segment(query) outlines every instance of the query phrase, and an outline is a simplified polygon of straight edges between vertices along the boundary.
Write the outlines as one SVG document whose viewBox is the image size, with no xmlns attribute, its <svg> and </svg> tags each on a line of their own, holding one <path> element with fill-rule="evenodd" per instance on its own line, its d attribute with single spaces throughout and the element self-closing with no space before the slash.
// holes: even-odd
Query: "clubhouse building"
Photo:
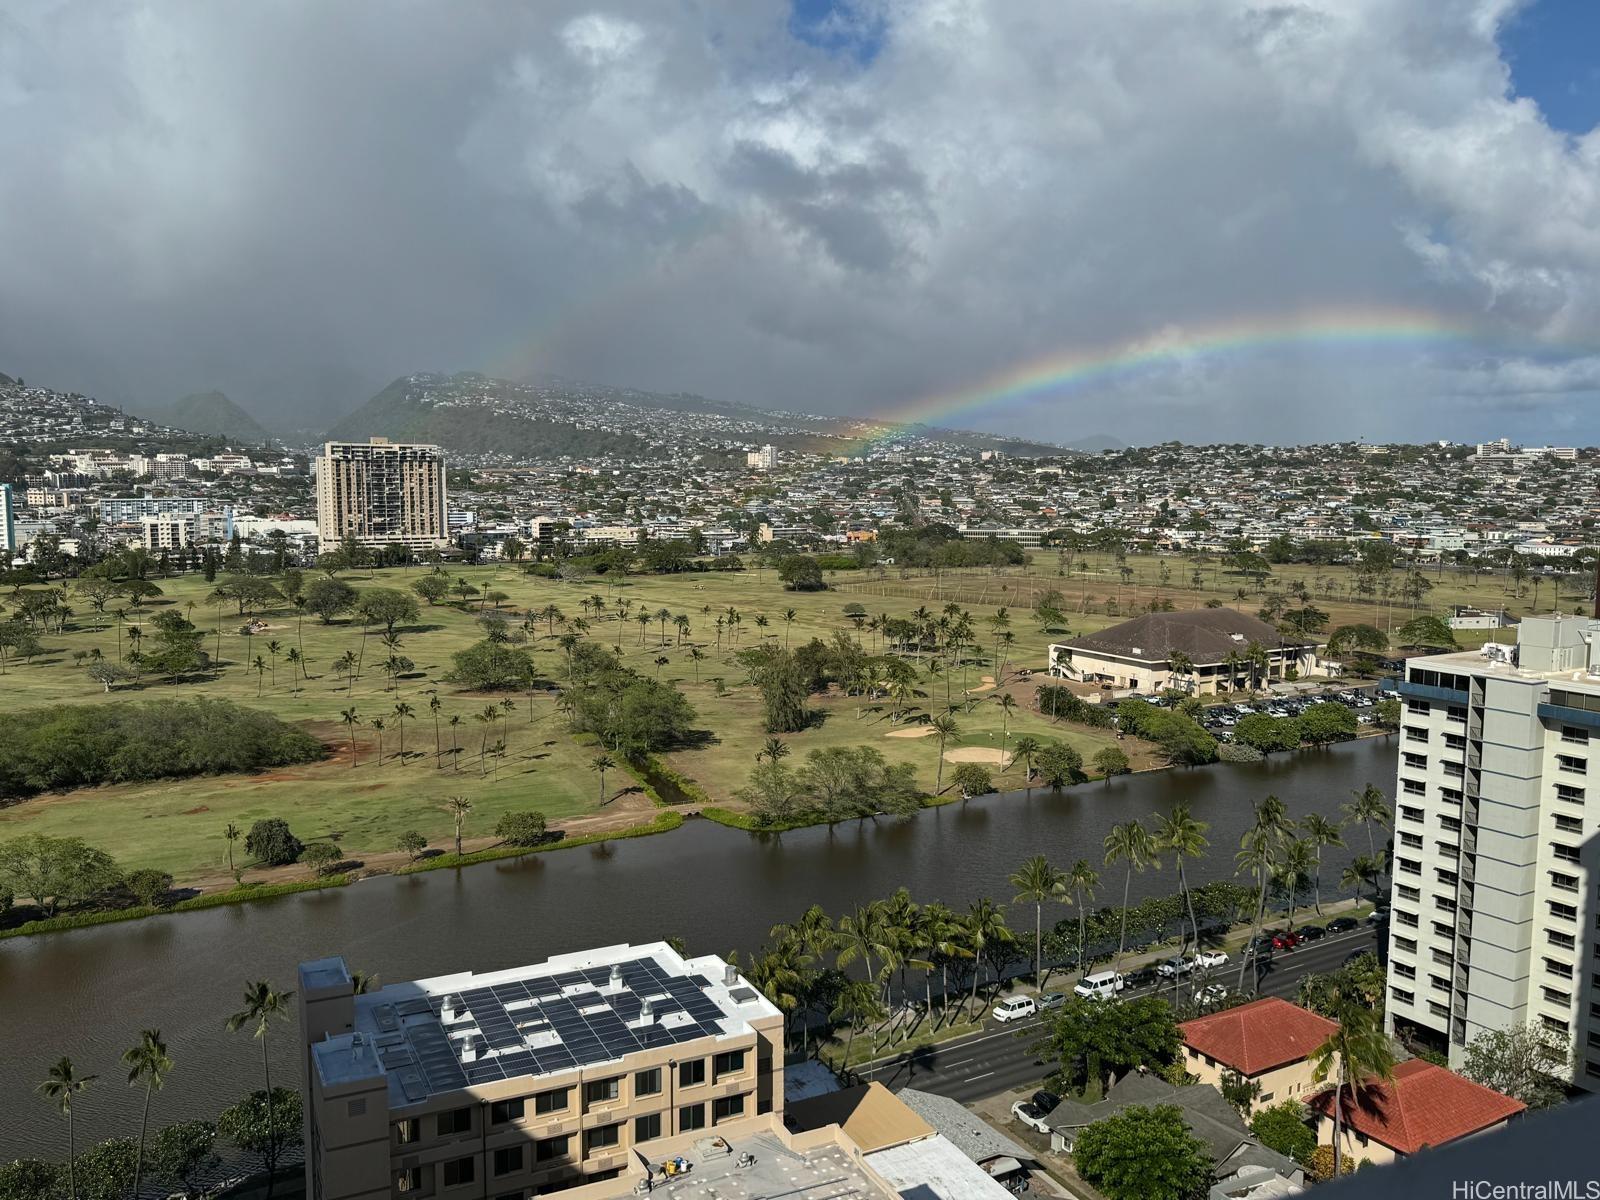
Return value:
<svg viewBox="0 0 1600 1200">
<path fill-rule="evenodd" d="M 1199 694 L 1233 691 L 1328 669 L 1318 657 L 1316 642 L 1292 640 L 1271 625 L 1252 616 L 1225 607 L 1145 614 L 1112 627 L 1049 646 L 1049 669 L 1052 676 L 1117 690 L 1156 694 L 1168 689 Z"/>
</svg>

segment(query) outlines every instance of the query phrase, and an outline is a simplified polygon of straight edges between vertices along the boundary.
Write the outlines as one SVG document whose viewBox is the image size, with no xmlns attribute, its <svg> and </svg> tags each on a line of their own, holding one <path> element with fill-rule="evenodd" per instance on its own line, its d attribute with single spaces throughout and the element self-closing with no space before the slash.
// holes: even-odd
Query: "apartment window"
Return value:
<svg viewBox="0 0 1600 1200">
<path fill-rule="evenodd" d="M 1459 858 L 1460 850 L 1459 846 L 1453 843 L 1441 842 L 1435 842 L 1436 850 L 1442 856 L 1455 859 Z"/>
<path fill-rule="evenodd" d="M 1415 997 L 1413 992 L 1402 989 L 1398 987 L 1391 987 L 1391 994 L 1394 999 L 1404 1004 L 1411 1005 L 1415 1004 Z"/>
<path fill-rule="evenodd" d="M 1459 879 L 1456 872 L 1440 868 L 1435 868 L 1437 882 L 1446 886 L 1453 887 L 1457 886 Z"/>
<path fill-rule="evenodd" d="M 465 1185 L 475 1181 L 475 1159 L 469 1156 L 447 1161 L 442 1164 L 442 1186 L 447 1187 Z"/>
<path fill-rule="evenodd" d="M 1397 950 L 1408 953 L 1415 953 L 1417 949 L 1417 943 L 1414 939 L 1399 937 L 1394 937 L 1394 945 Z"/>
<path fill-rule="evenodd" d="M 586 1105 L 607 1103 L 618 1100 L 620 1096 L 620 1078 L 613 1077 L 608 1079 L 585 1082 L 584 1087 L 584 1100 Z"/>
<path fill-rule="evenodd" d="M 1447 733 L 1444 737 L 1446 749 L 1457 752 L 1462 751 L 1466 749 L 1466 740 L 1464 737 Z"/>
<path fill-rule="evenodd" d="M 634 1141 L 638 1143 L 655 1139 L 661 1137 L 661 1114 L 656 1113 L 636 1118 L 634 1125 Z"/>
<path fill-rule="evenodd" d="M 417 1167 L 400 1169 L 395 1173 L 394 1182 L 395 1191 L 401 1193 L 407 1193 L 420 1190 L 422 1186 L 422 1167 Z"/>
<path fill-rule="evenodd" d="M 1452 816 L 1441 814 L 1439 819 L 1440 827 L 1449 832 L 1459 832 L 1463 824 L 1460 819 Z"/>
<path fill-rule="evenodd" d="M 471 1117 L 472 1111 L 470 1107 L 464 1107 L 437 1114 L 437 1136 L 448 1137 L 470 1132 L 472 1125 Z"/>
<path fill-rule="evenodd" d="M 1550 845 L 1553 856 L 1558 859 L 1576 864 L 1580 862 L 1580 856 L 1578 847 L 1565 844 L 1552 842 Z"/>
<path fill-rule="evenodd" d="M 1585 788 L 1562 784 L 1556 784 L 1555 793 L 1557 799 L 1567 802 L 1581 804 L 1585 803 Z"/>
<path fill-rule="evenodd" d="M 1564 1007 L 1570 1006 L 1572 997 L 1570 993 L 1544 985 L 1541 989 L 1544 1001 Z"/>
<path fill-rule="evenodd" d="M 584 1131 L 583 1136 L 584 1157 L 591 1157 L 595 1151 L 619 1146 L 620 1142 L 621 1123 L 615 1123 Z"/>
<path fill-rule="evenodd" d="M 745 1096 L 741 1094 L 716 1099 L 713 1103 L 713 1122 L 717 1123 L 741 1116 L 745 1113 Z"/>
<path fill-rule="evenodd" d="M 1551 885 L 1555 889 L 1573 893 L 1580 892 L 1579 878 L 1559 872 L 1549 871 Z"/>
<path fill-rule="evenodd" d="M 1394 912 L 1396 921 L 1403 925 L 1414 928 L 1418 927 L 1418 917 L 1414 914 L 1401 910 L 1396 909 Z"/>
<path fill-rule="evenodd" d="M 1464 776 L 1464 766 L 1459 763 L 1445 761 L 1442 765 L 1443 771 L 1446 775 L 1459 778 Z"/>
<path fill-rule="evenodd" d="M 1576 774 L 1586 774 L 1586 759 L 1572 755 L 1558 754 L 1556 760 L 1558 769 L 1565 772 Z"/>
<path fill-rule="evenodd" d="M 1447 992 L 1451 990 L 1451 985 L 1449 980 L 1443 977 L 1436 975 L 1430 975 L 1430 985 L 1434 990 Z"/>
<path fill-rule="evenodd" d="M 1577 920 L 1577 910 L 1574 906 L 1555 901 L 1547 901 L 1550 915 L 1555 918 L 1571 921 Z"/>
<path fill-rule="evenodd" d="M 1448 721 L 1465 724 L 1467 717 L 1467 713 L 1464 708 L 1457 706 L 1450 706 L 1447 711 L 1446 717 Z"/>
<path fill-rule="evenodd" d="M 1395 889 L 1396 893 L 1400 898 L 1409 902 L 1417 902 L 1420 898 L 1420 889 L 1407 885 L 1397 883 Z"/>
<path fill-rule="evenodd" d="M 1428 740 L 1428 734 L 1426 730 L 1418 727 L 1407 726 L 1405 730 L 1407 741 L 1415 743 L 1426 743 Z"/>
<path fill-rule="evenodd" d="M 706 1065 L 704 1059 L 697 1059 L 680 1063 L 678 1069 L 679 1075 L 678 1082 L 679 1086 L 684 1087 L 692 1086 L 704 1083 L 706 1078 Z"/>
<path fill-rule="evenodd" d="M 1403 753 L 1404 765 L 1408 768 L 1421 771 L 1425 771 L 1427 767 L 1427 756 L 1408 752 Z"/>
<path fill-rule="evenodd" d="M 662 1072 L 660 1068 L 654 1068 L 636 1073 L 635 1078 L 634 1093 L 636 1097 L 642 1097 L 660 1094 L 663 1086 Z"/>
<path fill-rule="evenodd" d="M 1448 967 L 1453 964 L 1453 955 L 1448 951 L 1435 948 L 1431 950 L 1431 960 L 1437 964 Z"/>
<path fill-rule="evenodd" d="M 1582 728 L 1567 726 L 1563 726 L 1561 732 L 1561 739 L 1563 743 L 1587 745 L 1589 740 L 1588 732 Z"/>
<path fill-rule="evenodd" d="M 1420 863 L 1415 860 L 1401 858 L 1397 858 L 1396 862 L 1401 872 L 1412 875 L 1421 875 L 1421 870 Z"/>
<path fill-rule="evenodd" d="M 1421 850 L 1423 847 L 1423 839 L 1421 835 L 1402 831 L 1399 834 L 1400 844 L 1407 848 Z"/>
<path fill-rule="evenodd" d="M 745 1064 L 745 1051 L 741 1050 L 722 1052 L 714 1056 L 713 1063 L 713 1078 L 719 1080 L 728 1075 L 738 1074 L 743 1071 Z"/>
<path fill-rule="evenodd" d="M 1561 832 L 1579 834 L 1583 833 L 1583 823 L 1581 819 L 1562 813 L 1554 814 L 1555 828 Z"/>
<path fill-rule="evenodd" d="M 1419 781 L 1407 779 L 1402 781 L 1402 788 L 1403 792 L 1410 795 L 1421 796 L 1425 795 L 1426 789 L 1425 784 Z"/>
<path fill-rule="evenodd" d="M 1575 949 L 1575 938 L 1570 934 L 1558 931 L 1547 929 L 1546 933 L 1548 942 L 1555 947 L 1570 950 Z"/>
<path fill-rule="evenodd" d="M 1391 965 L 1393 970 L 1396 975 L 1407 979 L 1415 979 L 1416 975 L 1416 969 L 1408 964 L 1396 962 Z"/>
<path fill-rule="evenodd" d="M 1435 936 L 1448 940 L 1453 938 L 1456 932 L 1454 926 L 1436 921 L 1432 925 Z"/>
<path fill-rule="evenodd" d="M 1574 969 L 1571 965 L 1549 958 L 1543 958 L 1546 973 L 1563 978 L 1570 979 L 1574 977 Z"/>
<path fill-rule="evenodd" d="M 420 1122 L 414 1118 L 407 1118 L 393 1123 L 394 1139 L 396 1145 L 412 1145 L 421 1139 Z"/>
<path fill-rule="evenodd" d="M 534 1097 L 535 1115 L 545 1115 L 567 1110 L 569 1104 L 570 1088 L 561 1088 L 547 1091 L 538 1094 Z"/>
<path fill-rule="evenodd" d="M 502 1176 L 522 1171 L 524 1166 L 524 1146 L 519 1145 L 495 1149 L 493 1157 L 493 1172 L 495 1176 Z"/>
<path fill-rule="evenodd" d="M 545 1139 L 541 1139 L 535 1142 L 534 1158 L 536 1163 L 545 1163 L 568 1156 L 570 1139 L 567 1135 Z"/>
<path fill-rule="evenodd" d="M 492 1124 L 502 1124 L 523 1119 L 525 1115 L 525 1100 L 521 1097 L 507 1100 L 492 1102 L 490 1112 Z"/>
<path fill-rule="evenodd" d="M 705 1107 L 702 1103 L 683 1107 L 679 1111 L 678 1128 L 680 1133 L 703 1129 L 706 1123 Z"/>
<path fill-rule="evenodd" d="M 1461 790 L 1449 788 L 1440 788 L 1440 799 L 1448 803 L 1459 805 L 1463 802 L 1463 794 Z"/>
<path fill-rule="evenodd" d="M 1430 711 L 1430 706 L 1426 701 L 1411 700 L 1407 702 L 1407 712 L 1412 715 L 1425 716 L 1429 715 Z"/>
<path fill-rule="evenodd" d="M 1422 809 L 1411 806 L 1403 805 L 1399 807 L 1399 812 L 1402 819 L 1419 823 L 1423 822 L 1424 818 L 1424 814 Z"/>
<path fill-rule="evenodd" d="M 1541 1015 L 1541 1022 L 1546 1029 L 1564 1036 L 1570 1036 L 1570 1026 L 1568 1021 L 1560 1019 L 1547 1015 Z"/>
<path fill-rule="evenodd" d="M 1447 1018 L 1450 1014 L 1450 1010 L 1448 1006 L 1437 1002 L 1430 1001 L 1428 1007 L 1433 1016 L 1441 1018 Z"/>
</svg>

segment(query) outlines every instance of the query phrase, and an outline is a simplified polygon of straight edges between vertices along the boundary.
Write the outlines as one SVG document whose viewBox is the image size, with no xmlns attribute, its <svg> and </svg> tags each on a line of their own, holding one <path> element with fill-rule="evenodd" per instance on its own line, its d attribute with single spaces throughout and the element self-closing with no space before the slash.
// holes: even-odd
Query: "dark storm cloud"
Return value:
<svg viewBox="0 0 1600 1200">
<path fill-rule="evenodd" d="M 1367 0 L 1270 6 L 1215 0 L 1178 14 L 1168 4 L 888 0 L 856 6 L 872 50 L 797 35 L 787 3 L 716 4 L 130 3 L 64 0 L 0 8 L 0 369 L 130 402 L 219 386 L 278 423 L 318 427 L 396 374 L 425 368 L 544 372 L 855 414 L 966 388 L 1022 360 L 1319 303 L 1421 307 L 1559 349 L 1600 325 L 1600 133 L 1576 144 L 1552 133 L 1527 102 L 1509 100 L 1494 31 L 1511 0 Z M 1587 414 L 1593 365 L 1551 354 L 1446 357 L 1349 352 L 1187 364 L 982 414 L 984 424 L 1040 435 L 1245 437 L 1472 435 L 1516 410 L 1522 430 Z M 1475 395 L 1472 431 L 1449 426 L 1459 395 Z"/>
</svg>

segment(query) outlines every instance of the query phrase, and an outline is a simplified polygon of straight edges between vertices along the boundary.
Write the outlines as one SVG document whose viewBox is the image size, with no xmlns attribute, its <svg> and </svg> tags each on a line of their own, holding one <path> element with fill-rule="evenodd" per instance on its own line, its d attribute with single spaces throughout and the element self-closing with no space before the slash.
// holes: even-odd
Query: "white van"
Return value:
<svg viewBox="0 0 1600 1200">
<path fill-rule="evenodd" d="M 1108 970 L 1084 977 L 1074 988 L 1075 995 L 1089 999 L 1110 999 L 1124 988 L 1124 979 L 1122 975 L 1112 970 Z"/>
<path fill-rule="evenodd" d="M 992 1009 L 992 1015 L 997 1021 L 1002 1023 L 1034 1016 L 1038 1010 L 1035 1001 L 1031 996 L 1013 996 L 998 1002 Z"/>
</svg>

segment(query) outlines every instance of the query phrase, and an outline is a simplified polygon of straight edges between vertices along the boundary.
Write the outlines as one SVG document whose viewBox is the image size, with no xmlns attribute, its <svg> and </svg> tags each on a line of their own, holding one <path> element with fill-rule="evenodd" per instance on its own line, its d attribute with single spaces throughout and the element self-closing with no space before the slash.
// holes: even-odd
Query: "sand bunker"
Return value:
<svg viewBox="0 0 1600 1200">
<path fill-rule="evenodd" d="M 971 747 L 964 747 L 946 751 L 944 757 L 946 761 L 958 763 L 979 763 L 1004 767 L 1010 762 L 1010 756 L 998 749 Z"/>
<path fill-rule="evenodd" d="M 993 690 L 996 686 L 996 682 L 993 676 L 986 675 L 982 677 L 980 685 L 966 689 L 968 694 L 978 693 Z"/>
<path fill-rule="evenodd" d="M 895 730 L 884 734 L 883 736 L 894 738 L 919 738 L 931 735 L 935 732 L 931 727 L 924 725 Z"/>
</svg>

